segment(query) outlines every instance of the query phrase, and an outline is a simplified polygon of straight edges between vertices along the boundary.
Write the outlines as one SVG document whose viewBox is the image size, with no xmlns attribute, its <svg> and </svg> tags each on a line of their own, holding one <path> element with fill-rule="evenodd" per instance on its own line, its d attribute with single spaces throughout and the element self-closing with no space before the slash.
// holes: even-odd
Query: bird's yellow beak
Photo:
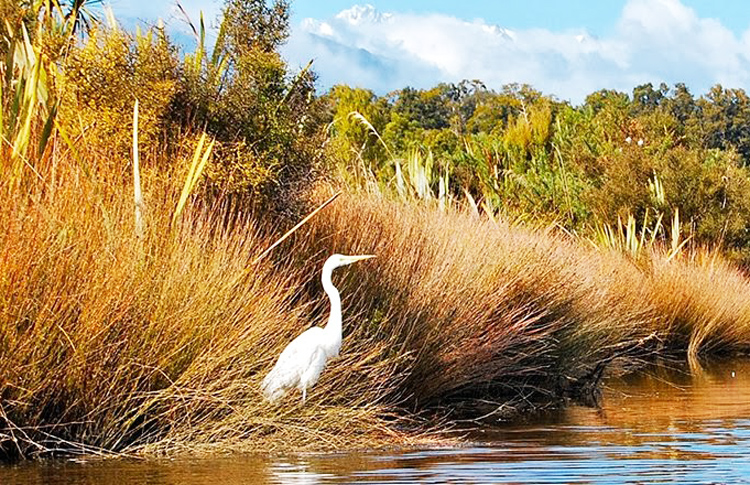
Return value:
<svg viewBox="0 0 750 485">
<path fill-rule="evenodd" d="M 373 258 L 376 256 L 374 255 L 356 255 L 352 256 L 344 256 L 346 264 L 350 264 L 359 261 L 367 259 Z"/>
</svg>

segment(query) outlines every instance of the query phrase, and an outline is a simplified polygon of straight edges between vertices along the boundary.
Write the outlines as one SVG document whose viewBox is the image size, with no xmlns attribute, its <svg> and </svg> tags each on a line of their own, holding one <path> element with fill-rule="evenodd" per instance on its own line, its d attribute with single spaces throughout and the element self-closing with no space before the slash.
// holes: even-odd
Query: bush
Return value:
<svg viewBox="0 0 750 485">
<path fill-rule="evenodd" d="M 170 106 L 178 87 L 178 62 L 176 49 L 171 45 L 163 32 L 158 29 L 133 37 L 114 26 L 109 28 L 100 27 L 91 32 L 90 36 L 80 47 L 74 48 L 62 66 L 58 89 L 61 99 L 59 118 L 60 125 L 72 140 L 86 139 L 85 147 L 100 154 L 101 158 L 112 157 L 116 160 L 129 159 L 132 151 L 132 119 L 135 100 L 139 100 L 139 136 L 141 149 L 145 152 L 157 152 L 166 151 L 164 135 Z"/>
<path fill-rule="evenodd" d="M 226 5 L 224 19 L 213 55 L 207 54 L 202 38 L 195 53 L 180 59 L 177 49 L 159 28 L 132 37 L 115 26 L 95 28 L 81 45 L 73 48 L 62 66 L 58 89 L 61 93 L 60 124 L 71 140 L 86 139 L 86 149 L 96 151 L 98 159 L 122 160 L 131 154 L 133 104 L 138 97 L 140 116 L 139 136 L 141 152 L 173 154 L 183 146 L 183 137 L 191 138 L 204 131 L 216 139 L 214 155 L 206 173 L 211 191 L 246 196 L 261 195 L 266 200 L 288 201 L 286 194 L 308 183 L 319 161 L 323 133 L 314 92 L 315 75 L 307 67 L 293 77 L 276 50 L 288 34 L 288 5 L 280 0 L 269 7 L 263 1 L 233 0 Z M 125 165 L 115 161 L 114 172 L 122 172 Z M 167 162 L 175 157 L 158 158 Z"/>
<path fill-rule="evenodd" d="M 188 130 L 204 130 L 217 140 L 215 162 L 207 172 L 213 189 L 232 194 L 262 194 L 278 201 L 300 184 L 307 184 L 320 161 L 323 131 L 314 90 L 315 74 L 306 67 L 293 77 L 276 49 L 288 36 L 288 2 L 278 0 L 269 6 L 262 0 L 231 0 L 226 3 L 219 37 L 213 53 L 210 57 L 201 44 L 194 57 L 186 58 L 182 68 L 179 88 L 171 109 L 171 116 L 178 126 Z"/>
</svg>

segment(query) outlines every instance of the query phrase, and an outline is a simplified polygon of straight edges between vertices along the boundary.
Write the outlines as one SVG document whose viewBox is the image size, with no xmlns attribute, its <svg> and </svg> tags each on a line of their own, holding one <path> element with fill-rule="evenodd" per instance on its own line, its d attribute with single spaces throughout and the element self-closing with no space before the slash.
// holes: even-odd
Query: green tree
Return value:
<svg viewBox="0 0 750 485">
<path fill-rule="evenodd" d="M 687 123 L 697 115 L 697 105 L 695 99 L 687 87 L 684 83 L 676 83 L 673 92 L 663 100 L 662 106 L 668 111 L 683 125 Z"/>
<path fill-rule="evenodd" d="M 710 89 L 708 94 L 698 100 L 699 120 L 700 132 L 703 138 L 703 143 L 707 148 L 736 149 L 742 157 L 742 162 L 746 165 L 750 164 L 750 99 L 743 89 L 725 89 L 719 84 Z"/>
<path fill-rule="evenodd" d="M 649 83 L 637 86 L 633 90 L 632 102 L 633 108 L 633 112 L 635 115 L 643 113 L 651 112 L 659 108 L 669 91 L 668 87 L 665 83 L 661 83 L 658 89 L 654 89 L 652 83 Z"/>
<path fill-rule="evenodd" d="M 440 86 L 429 90 L 418 90 L 408 87 L 397 92 L 395 102 L 392 107 L 393 112 L 397 113 L 409 121 L 414 121 L 418 127 L 426 130 L 446 128 L 450 126 L 451 107 L 443 89 Z"/>
<path fill-rule="evenodd" d="M 197 56 L 185 59 L 180 86 L 171 111 L 179 126 L 203 129 L 217 139 L 215 162 L 208 167 L 207 174 L 215 187 L 233 193 L 259 192 L 269 197 L 281 193 L 305 181 L 320 159 L 322 125 L 314 90 L 315 75 L 307 67 L 293 76 L 277 50 L 289 35 L 289 2 L 277 0 L 270 4 L 263 0 L 228 0 L 224 8 L 223 17 L 213 54 L 209 57 L 200 46 Z"/>
</svg>

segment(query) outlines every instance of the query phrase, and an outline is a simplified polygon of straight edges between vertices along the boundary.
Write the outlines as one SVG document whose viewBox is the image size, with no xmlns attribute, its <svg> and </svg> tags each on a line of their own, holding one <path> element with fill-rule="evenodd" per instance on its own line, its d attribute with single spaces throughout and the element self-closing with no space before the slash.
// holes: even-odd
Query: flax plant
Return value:
<svg viewBox="0 0 750 485">
<path fill-rule="evenodd" d="M 32 44 L 25 25 L 21 25 L 21 32 L 13 32 L 7 23 L 3 26 L 7 31 L 7 39 L 9 46 L 6 59 L 3 60 L 3 78 L 0 84 L 0 103 L 3 107 L 0 111 L 0 153 L 10 150 L 5 168 L 7 176 L 16 183 L 20 180 L 24 166 L 36 171 L 31 161 L 42 155 L 48 142 L 56 113 L 56 109 L 50 98 L 47 69 L 41 57 L 40 46 Z M 39 135 L 36 153 L 29 152 L 29 148 L 32 144 L 34 124 L 41 118 L 44 126 Z"/>
<path fill-rule="evenodd" d="M 207 134 L 203 133 L 200 138 L 197 146 L 194 151 L 191 164 L 185 179 L 185 182 L 172 218 L 172 224 L 174 225 L 184 208 L 188 198 L 202 175 L 206 165 L 211 155 L 216 140 L 212 140 L 208 146 L 204 149 Z"/>
</svg>

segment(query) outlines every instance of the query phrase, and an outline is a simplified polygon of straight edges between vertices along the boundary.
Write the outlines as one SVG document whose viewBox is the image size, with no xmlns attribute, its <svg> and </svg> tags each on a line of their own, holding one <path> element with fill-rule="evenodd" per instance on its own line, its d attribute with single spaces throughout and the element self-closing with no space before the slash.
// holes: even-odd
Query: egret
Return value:
<svg viewBox="0 0 750 485">
<path fill-rule="evenodd" d="M 270 401 L 275 401 L 284 395 L 286 391 L 295 387 L 301 391 L 303 404 L 306 399 L 307 390 L 317 382 L 328 360 L 338 355 L 342 341 L 342 315 L 340 294 L 331 281 L 333 269 L 366 259 L 373 258 L 373 255 L 348 256 L 334 253 L 324 264 L 322 272 L 322 286 L 329 298 L 331 310 L 327 325 L 323 328 L 315 326 L 308 329 L 293 340 L 282 352 L 273 368 L 263 380 L 262 389 L 264 396 Z"/>
</svg>

